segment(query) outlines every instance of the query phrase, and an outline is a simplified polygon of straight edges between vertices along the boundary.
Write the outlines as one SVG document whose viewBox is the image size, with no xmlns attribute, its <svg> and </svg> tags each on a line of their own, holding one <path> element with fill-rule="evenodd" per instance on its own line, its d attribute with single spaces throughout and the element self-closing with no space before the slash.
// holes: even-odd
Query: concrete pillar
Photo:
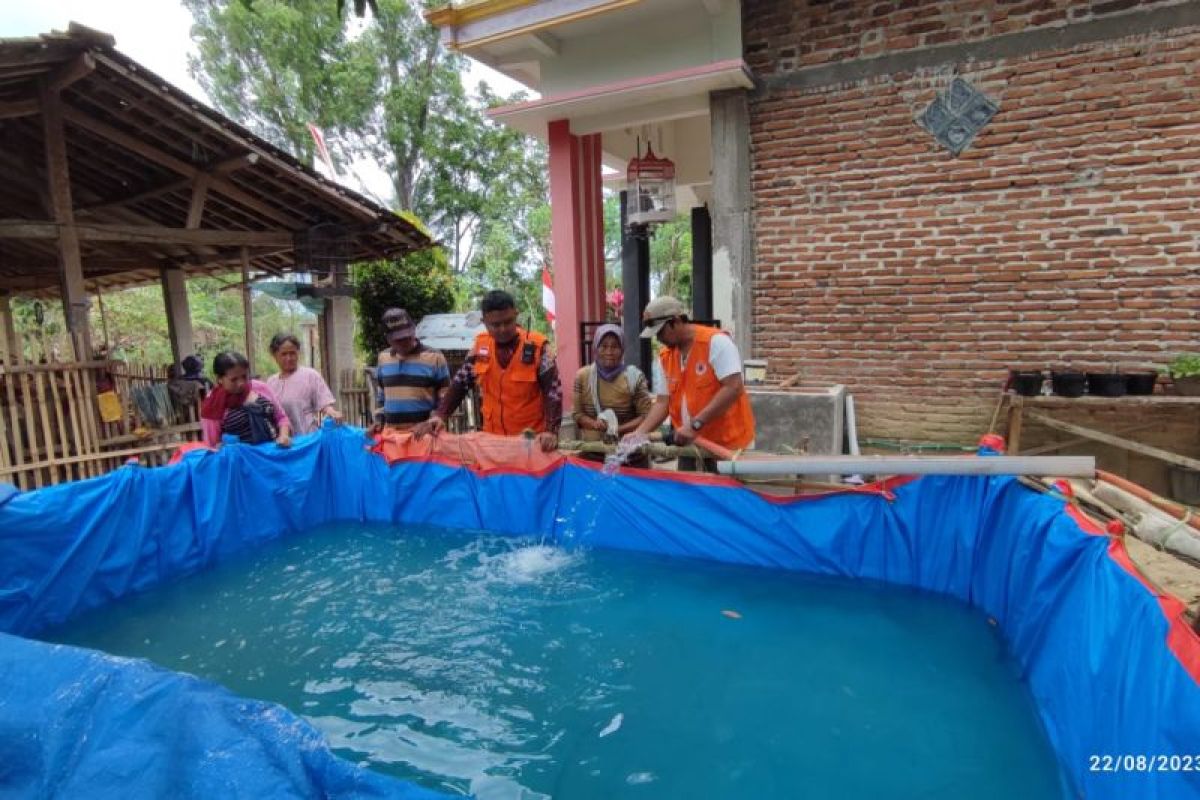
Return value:
<svg viewBox="0 0 1200 800">
<path fill-rule="evenodd" d="M 603 202 L 601 188 L 601 134 L 578 136 L 571 134 L 568 119 L 549 122 L 549 166 L 552 221 L 551 238 L 555 297 L 557 360 L 564 391 L 564 409 L 571 409 L 573 378 L 581 363 L 580 323 L 586 321 L 603 321 L 605 317 Z"/>
<path fill-rule="evenodd" d="M 712 285 L 713 279 L 712 256 L 712 229 L 711 218 L 707 207 L 692 207 L 691 214 L 692 256 L 692 318 L 699 320 L 713 320 L 713 306 Z"/>
<path fill-rule="evenodd" d="M 753 344 L 751 333 L 752 306 L 753 248 L 751 224 L 752 199 L 750 178 L 749 115 L 745 89 L 736 89 L 710 93 L 712 156 L 712 250 L 713 292 L 712 313 L 732 335 L 743 358 L 751 357 Z"/>
<path fill-rule="evenodd" d="M 7 365 L 20 364 L 23 360 L 19 341 L 15 331 L 15 324 L 11 308 L 11 303 L 9 295 L 5 293 L 0 293 L 0 356 Z"/>
<path fill-rule="evenodd" d="M 626 342 L 626 362 L 639 366 L 646 375 L 650 375 L 651 342 L 640 338 L 642 310 L 650 299 L 650 267 L 649 240 L 643 228 L 641 236 L 630 232 L 627 226 L 628 191 L 620 191 L 620 203 L 622 290 L 624 294 L 623 317 L 623 326 Z"/>
<path fill-rule="evenodd" d="M 161 270 L 160 276 L 168 325 L 168 331 L 174 362 L 177 366 L 188 355 L 194 354 L 193 331 L 187 294 L 185 272 L 180 268 L 165 268 Z"/>
<path fill-rule="evenodd" d="M 325 311 L 321 316 L 321 335 L 324 341 L 323 352 L 325 359 L 325 377 L 331 389 L 337 394 L 341 391 L 340 381 L 343 371 L 351 369 L 355 366 L 354 335 L 354 317 L 351 297 L 331 297 L 325 299 Z"/>
</svg>

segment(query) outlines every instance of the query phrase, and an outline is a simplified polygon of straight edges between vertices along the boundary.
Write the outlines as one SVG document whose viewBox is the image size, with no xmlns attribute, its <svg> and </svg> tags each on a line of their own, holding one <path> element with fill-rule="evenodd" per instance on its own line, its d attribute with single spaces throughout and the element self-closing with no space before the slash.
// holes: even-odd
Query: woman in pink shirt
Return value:
<svg viewBox="0 0 1200 800">
<path fill-rule="evenodd" d="M 214 448 L 219 445 L 223 434 L 231 434 L 248 444 L 259 444 L 274 440 L 280 447 L 288 447 L 291 443 L 290 422 L 281 405 L 265 383 L 249 378 L 249 364 L 245 356 L 232 352 L 224 352 L 216 356 L 212 367 L 218 383 L 204 400 L 201 410 L 201 419 L 205 442 Z"/>
<path fill-rule="evenodd" d="M 278 399 L 289 419 L 292 432 L 296 435 L 310 433 L 318 428 L 320 415 L 325 415 L 340 423 L 343 417 L 334 406 L 336 399 L 319 372 L 311 368 L 299 366 L 300 342 L 293 334 L 281 333 L 273 337 L 268 346 L 281 371 L 267 379 L 267 385 Z"/>
</svg>

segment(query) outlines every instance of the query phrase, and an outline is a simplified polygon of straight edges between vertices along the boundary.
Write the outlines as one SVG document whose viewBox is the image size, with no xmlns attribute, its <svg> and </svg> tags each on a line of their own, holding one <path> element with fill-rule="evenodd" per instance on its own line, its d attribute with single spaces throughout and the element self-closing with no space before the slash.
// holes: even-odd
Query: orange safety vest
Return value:
<svg viewBox="0 0 1200 800">
<path fill-rule="evenodd" d="M 538 383 L 538 370 L 547 340 L 545 336 L 519 328 L 516 348 L 506 368 L 501 368 L 496 357 L 496 343 L 490 334 L 484 332 L 477 334 L 471 354 L 474 359 L 474 373 L 482 395 L 483 432 L 504 435 L 518 435 L 528 429 L 538 432 L 546 430 L 542 391 Z M 534 344 L 535 348 L 531 364 L 521 359 L 526 342 Z"/>
<path fill-rule="evenodd" d="M 663 348 L 659 356 L 669 393 L 669 411 L 673 426 L 680 429 L 683 425 L 682 408 L 685 396 L 690 416 L 694 419 L 705 408 L 722 387 L 720 381 L 716 376 L 709 361 L 710 343 L 714 335 L 729 335 L 719 329 L 693 324 L 695 336 L 690 350 L 685 369 L 681 369 L 678 349 L 673 347 Z M 717 444 L 733 449 L 747 447 L 754 439 L 754 419 L 748 395 L 744 387 L 735 402 L 718 417 L 706 421 L 699 434 Z"/>
</svg>

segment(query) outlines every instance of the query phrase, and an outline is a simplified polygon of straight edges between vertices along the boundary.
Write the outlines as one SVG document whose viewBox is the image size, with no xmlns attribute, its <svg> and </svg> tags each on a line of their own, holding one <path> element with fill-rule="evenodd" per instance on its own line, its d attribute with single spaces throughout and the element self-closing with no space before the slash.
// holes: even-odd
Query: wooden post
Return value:
<svg viewBox="0 0 1200 800">
<path fill-rule="evenodd" d="M 245 331 L 246 356 L 250 364 L 250 374 L 255 375 L 255 361 L 252 300 L 250 280 L 250 261 L 248 248 L 243 246 L 241 250 L 242 272 L 242 296 Z"/>
<path fill-rule="evenodd" d="M 1020 450 L 1024 403 L 1023 397 L 1015 395 L 1010 400 L 1007 417 L 1007 439 L 1006 444 L 1008 453 L 1014 455 L 1019 454 Z"/>
<path fill-rule="evenodd" d="M 102 328 L 103 343 L 105 358 L 109 358 L 109 348 L 110 340 L 105 309 L 104 307 L 102 289 L 99 283 L 96 283 L 96 293 L 98 306 Z"/>
<path fill-rule="evenodd" d="M 39 97 L 42 110 L 49 194 L 58 230 L 59 255 L 63 309 L 76 360 L 87 361 L 92 358 L 88 319 L 88 301 L 85 288 L 80 249 L 73 213 L 68 161 L 60 95 L 44 78 L 39 85 Z"/>
<path fill-rule="evenodd" d="M 168 332 L 174 363 L 178 365 L 187 356 L 193 354 L 193 333 L 187 294 L 186 277 L 183 271 L 177 268 L 163 268 L 161 272 L 161 283 L 168 324 Z"/>
<path fill-rule="evenodd" d="M 8 365 L 19 365 L 22 361 L 20 346 L 16 333 L 9 294 L 0 293 L 0 351 L 3 355 L 2 361 Z"/>
</svg>

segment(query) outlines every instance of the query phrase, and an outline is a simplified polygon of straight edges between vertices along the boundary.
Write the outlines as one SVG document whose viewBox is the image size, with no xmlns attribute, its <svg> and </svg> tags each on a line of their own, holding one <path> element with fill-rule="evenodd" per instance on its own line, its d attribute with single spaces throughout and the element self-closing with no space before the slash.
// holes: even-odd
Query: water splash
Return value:
<svg viewBox="0 0 1200 800">
<path fill-rule="evenodd" d="M 632 434 L 619 441 L 615 451 L 606 456 L 602 472 L 605 476 L 610 477 L 616 473 L 619 467 L 626 463 L 628 459 L 645 445 L 649 443 L 649 438 L 644 434 Z"/>
</svg>

